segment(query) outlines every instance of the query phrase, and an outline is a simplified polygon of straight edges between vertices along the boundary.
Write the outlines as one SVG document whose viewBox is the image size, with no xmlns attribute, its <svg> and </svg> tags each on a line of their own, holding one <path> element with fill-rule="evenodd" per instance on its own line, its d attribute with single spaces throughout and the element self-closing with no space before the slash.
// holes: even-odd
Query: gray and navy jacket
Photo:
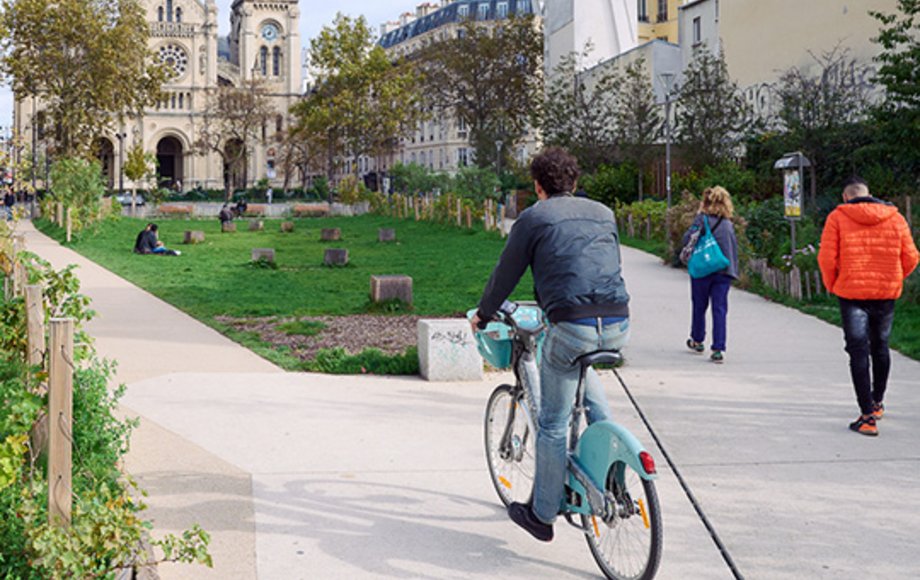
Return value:
<svg viewBox="0 0 920 580">
<path fill-rule="evenodd" d="M 533 274 L 536 300 L 552 323 L 598 317 L 628 317 L 629 298 L 621 272 L 619 237 L 613 211 L 597 202 L 560 193 L 540 202 L 521 213 L 511 230 L 508 241 L 485 289 L 479 305 L 479 317 L 484 320 L 490 319 L 512 292 L 529 265 Z"/>
</svg>

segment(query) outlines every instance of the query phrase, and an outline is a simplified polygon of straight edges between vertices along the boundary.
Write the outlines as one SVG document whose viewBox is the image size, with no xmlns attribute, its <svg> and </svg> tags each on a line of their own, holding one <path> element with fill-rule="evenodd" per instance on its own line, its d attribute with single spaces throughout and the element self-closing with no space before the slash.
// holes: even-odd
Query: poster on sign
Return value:
<svg viewBox="0 0 920 580">
<path fill-rule="evenodd" d="M 802 192 L 801 175 L 798 170 L 788 170 L 784 172 L 784 189 L 785 211 L 785 217 L 790 218 L 796 218 L 801 217 L 802 205 Z"/>
</svg>

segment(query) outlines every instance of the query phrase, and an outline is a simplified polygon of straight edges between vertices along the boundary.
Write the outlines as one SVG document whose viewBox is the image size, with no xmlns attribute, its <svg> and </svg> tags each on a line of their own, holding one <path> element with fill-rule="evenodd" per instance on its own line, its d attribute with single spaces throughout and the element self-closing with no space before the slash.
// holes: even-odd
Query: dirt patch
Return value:
<svg viewBox="0 0 920 580">
<path fill-rule="evenodd" d="M 408 347 L 417 345 L 417 324 L 421 317 L 410 316 L 355 315 L 340 317 L 328 316 L 306 317 L 233 318 L 229 317 L 217 317 L 216 321 L 230 326 L 237 331 L 256 333 L 265 342 L 277 347 L 289 347 L 293 356 L 305 361 L 313 360 L 319 350 L 341 347 L 351 354 L 358 354 L 368 348 L 376 348 L 388 354 L 402 354 Z M 283 324 L 297 320 L 321 322 L 326 327 L 315 336 L 288 335 L 279 328 Z"/>
</svg>

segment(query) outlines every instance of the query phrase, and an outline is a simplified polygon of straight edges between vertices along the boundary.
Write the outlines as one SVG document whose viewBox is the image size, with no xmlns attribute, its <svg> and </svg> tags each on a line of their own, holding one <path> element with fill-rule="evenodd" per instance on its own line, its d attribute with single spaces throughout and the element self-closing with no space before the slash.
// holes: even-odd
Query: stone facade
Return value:
<svg viewBox="0 0 920 580">
<path fill-rule="evenodd" d="M 246 187 L 265 177 L 278 186 L 283 182 L 282 167 L 275 168 L 275 160 L 280 157 L 279 138 L 290 122 L 288 108 L 300 97 L 302 82 L 298 0 L 234 0 L 230 12 L 231 32 L 227 39 L 218 36 L 218 10 L 214 0 L 144 0 L 150 25 L 150 48 L 156 57 L 173 70 L 173 77 L 163 88 L 164 100 L 145 112 L 144 117 L 113 129 L 99 144 L 100 157 L 111 188 L 118 188 L 122 155 L 139 143 L 149 154 L 156 154 L 162 186 L 182 191 L 197 187 L 223 189 L 224 164 L 216 153 L 199 154 L 194 151 L 207 101 L 208 91 L 220 86 L 243 86 L 255 77 L 265 83 L 277 115 L 264 129 L 262 139 L 250 144 L 246 170 L 234 178 L 234 187 Z M 15 103 L 15 126 L 27 140 L 31 138 L 32 102 L 27 99 Z M 125 188 L 132 185 L 125 177 Z"/>
</svg>

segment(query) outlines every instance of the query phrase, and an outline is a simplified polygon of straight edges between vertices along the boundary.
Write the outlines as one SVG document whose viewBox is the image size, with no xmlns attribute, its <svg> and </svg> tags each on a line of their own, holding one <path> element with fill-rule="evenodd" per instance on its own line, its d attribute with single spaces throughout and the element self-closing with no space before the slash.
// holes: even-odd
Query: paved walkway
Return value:
<svg viewBox="0 0 920 580">
<path fill-rule="evenodd" d="M 136 433 L 128 466 L 150 492 L 150 512 L 159 530 L 174 531 L 199 522 L 213 534 L 216 568 L 164 567 L 163 578 L 570 578 L 597 577 L 597 571 L 578 532 L 560 524 L 553 544 L 539 545 L 509 523 L 491 489 L 483 460 L 480 421 L 491 386 L 509 377 L 495 374 L 482 383 L 432 384 L 413 378 L 347 377 L 284 373 L 157 299 L 30 230 L 28 246 L 59 266 L 73 262 L 100 318 L 91 326 L 101 353 L 120 361 L 119 377 L 128 383 L 127 412 L 142 415 L 142 428 Z M 877 440 L 859 436 L 845 428 L 857 413 L 839 329 L 743 292 L 732 291 L 728 361 L 720 367 L 684 349 L 689 308 L 686 274 L 660 266 L 652 256 L 625 249 L 624 266 L 633 301 L 633 336 L 624 377 L 745 578 L 914 577 L 920 568 L 916 539 L 920 534 L 920 388 L 920 364 L 896 354 L 886 417 Z M 726 564 L 612 376 L 604 376 L 615 414 L 651 448 L 663 473 L 658 484 L 665 520 L 665 549 L 660 578 L 732 578 Z"/>
</svg>

